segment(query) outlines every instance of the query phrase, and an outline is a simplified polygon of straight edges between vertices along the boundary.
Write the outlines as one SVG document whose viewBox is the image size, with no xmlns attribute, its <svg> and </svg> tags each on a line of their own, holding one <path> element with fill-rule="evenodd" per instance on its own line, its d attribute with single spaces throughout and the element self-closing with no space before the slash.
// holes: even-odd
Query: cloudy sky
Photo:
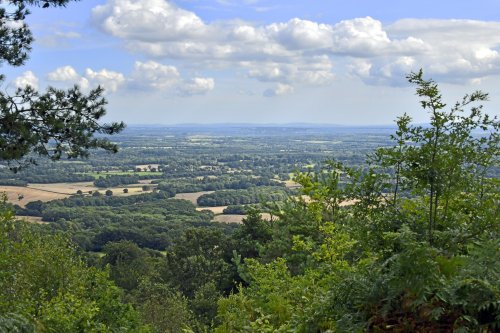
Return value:
<svg viewBox="0 0 500 333">
<path fill-rule="evenodd" d="M 485 110 L 500 116 L 500 0 L 423 0 L 417 1 L 393 0 L 85 0 L 72 3 L 63 9 L 35 9 L 28 20 L 36 39 L 31 58 L 24 67 L 14 68 L 3 65 L 1 71 L 8 76 L 2 87 L 5 91 L 28 83 L 43 90 L 46 86 L 68 87 L 78 83 L 84 91 L 102 84 L 109 102 L 107 119 L 124 121 L 131 124 L 226 123 L 291 123 L 298 122 L 353 125 L 390 124 L 397 115 L 408 112 L 419 122 L 426 122 L 426 113 L 420 110 L 414 90 L 405 80 L 406 73 L 423 68 L 425 73 L 440 83 L 446 100 L 451 104 L 463 94 L 480 89 L 491 94 Z"/>
</svg>

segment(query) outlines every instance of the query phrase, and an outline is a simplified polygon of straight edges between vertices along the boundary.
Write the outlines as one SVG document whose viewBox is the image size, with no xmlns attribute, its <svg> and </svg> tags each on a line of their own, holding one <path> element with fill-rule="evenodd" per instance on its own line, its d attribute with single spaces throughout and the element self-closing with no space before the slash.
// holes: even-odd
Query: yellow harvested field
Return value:
<svg viewBox="0 0 500 333">
<path fill-rule="evenodd" d="M 141 187 L 133 186 L 129 186 L 125 187 L 122 187 L 108 188 L 113 192 L 113 196 L 129 196 L 134 195 L 151 192 L 152 191 L 143 191 Z M 128 193 L 124 193 L 123 190 L 124 188 L 128 188 Z M 107 189 L 104 189 L 99 191 L 103 194 L 105 193 Z"/>
<path fill-rule="evenodd" d="M 197 211 L 208 210 L 212 211 L 215 214 L 222 214 L 224 209 L 228 207 L 226 206 L 218 206 L 216 207 L 197 207 L 196 209 Z"/>
<path fill-rule="evenodd" d="M 0 186 L 0 193 L 6 193 L 8 201 L 14 204 L 18 204 L 19 206 L 23 207 L 29 202 L 39 200 L 44 201 L 48 201 L 57 199 L 61 199 L 69 196 L 68 194 L 52 192 L 27 187 L 9 186 Z"/>
<path fill-rule="evenodd" d="M 110 189 L 113 193 L 114 196 L 127 196 L 150 192 L 151 191 L 143 191 L 142 188 L 143 184 L 133 184 L 125 186 L 106 188 L 98 188 L 94 186 L 92 182 L 77 182 L 73 183 L 62 183 L 40 184 L 30 184 L 26 187 L 12 186 L 0 186 L 0 193 L 6 192 L 8 201 L 23 207 L 30 202 L 40 200 L 45 202 L 58 199 L 62 199 L 76 194 L 77 190 L 81 190 L 85 195 L 89 195 L 89 191 L 93 192 L 97 190 L 104 195 L 106 190 Z M 128 188 L 128 193 L 123 193 L 123 188 Z"/>
<path fill-rule="evenodd" d="M 97 190 L 97 187 L 93 186 L 93 182 L 76 182 L 74 183 L 61 183 L 39 184 L 29 184 L 28 187 L 29 188 L 45 191 L 71 195 L 76 193 L 79 189 L 83 192 L 87 192 L 91 190 Z"/>
<path fill-rule="evenodd" d="M 185 193 L 179 193 L 174 196 L 175 199 L 182 199 L 187 200 L 191 202 L 195 205 L 197 205 L 197 200 L 201 195 L 205 194 L 209 194 L 215 192 L 213 191 L 199 191 L 201 192 Z"/>
<path fill-rule="evenodd" d="M 235 215 L 229 214 L 227 215 L 219 215 L 215 216 L 213 220 L 214 222 L 225 223 L 242 223 L 242 219 L 246 216 L 244 215 Z"/>
<path fill-rule="evenodd" d="M 213 222 L 226 223 L 242 223 L 242 221 L 246 216 L 247 215 L 227 214 L 222 214 L 214 217 Z M 264 219 L 269 221 L 271 219 L 271 215 L 268 213 L 261 213 L 261 217 Z"/>
</svg>

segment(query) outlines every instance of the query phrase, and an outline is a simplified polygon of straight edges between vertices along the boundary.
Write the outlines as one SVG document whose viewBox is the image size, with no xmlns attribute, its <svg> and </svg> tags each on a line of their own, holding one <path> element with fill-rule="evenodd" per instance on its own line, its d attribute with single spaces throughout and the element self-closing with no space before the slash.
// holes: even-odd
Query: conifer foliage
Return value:
<svg viewBox="0 0 500 333">
<path fill-rule="evenodd" d="M 90 149 L 100 148 L 116 153 L 117 147 L 106 139 L 94 136 L 98 134 L 114 134 L 119 132 L 126 126 L 122 123 L 101 124 L 97 122 L 106 114 L 105 106 L 107 102 L 103 97 L 103 89 L 99 87 L 85 94 L 76 86 L 68 90 L 62 90 L 49 87 L 44 94 L 29 86 L 19 88 L 12 94 L 0 91 L 0 161 L 8 162 L 14 171 L 35 162 L 35 156 L 47 156 L 53 160 L 57 160 L 64 156 L 70 158 L 87 157 Z M 48 0 L 44 1 L 30 0 L 11 0 L 2 3 L 0 10 L 0 63 L 6 63 L 12 66 L 22 66 L 28 58 L 33 38 L 31 31 L 24 21 L 25 17 L 30 14 L 28 5 L 40 6 L 44 8 L 50 7 L 65 6 L 71 0 Z M 0 74 L 0 80 L 5 79 Z"/>
</svg>

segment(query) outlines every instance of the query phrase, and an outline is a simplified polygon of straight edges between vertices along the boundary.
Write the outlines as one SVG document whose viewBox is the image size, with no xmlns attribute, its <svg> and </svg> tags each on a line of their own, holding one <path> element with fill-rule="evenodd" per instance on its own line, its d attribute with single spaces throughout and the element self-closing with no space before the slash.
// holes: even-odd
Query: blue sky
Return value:
<svg viewBox="0 0 500 333">
<path fill-rule="evenodd" d="M 35 9 L 27 19 L 37 39 L 30 59 L 24 67 L 14 68 L 3 65 L 2 71 L 8 76 L 3 88 L 7 90 L 28 84 L 44 89 L 49 85 L 65 88 L 77 83 L 85 92 L 98 85 L 104 86 L 109 103 L 107 120 L 123 120 L 130 124 L 224 123 L 280 123 L 301 122 L 355 125 L 389 124 L 400 114 L 407 111 L 419 122 L 426 122 L 426 114 L 420 109 L 412 88 L 404 81 L 405 74 L 420 68 L 440 83 L 446 100 L 451 103 L 465 93 L 479 89 L 489 92 L 491 97 L 485 108 L 490 114 L 500 114 L 500 0 L 462 1 L 326 0 L 174 0 L 86 0 L 72 3 L 63 9 Z"/>
</svg>

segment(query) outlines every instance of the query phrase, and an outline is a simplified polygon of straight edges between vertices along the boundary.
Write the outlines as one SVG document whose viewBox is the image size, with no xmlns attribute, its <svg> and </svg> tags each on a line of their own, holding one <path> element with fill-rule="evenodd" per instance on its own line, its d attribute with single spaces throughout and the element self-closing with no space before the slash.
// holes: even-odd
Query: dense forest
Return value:
<svg viewBox="0 0 500 333">
<path fill-rule="evenodd" d="M 130 140 L 120 144 L 122 151 L 110 158 L 100 157 L 60 167 L 81 175 L 90 175 L 104 186 L 131 186 L 129 179 L 138 181 L 150 178 L 155 189 L 130 196 L 75 194 L 65 199 L 31 202 L 22 207 L 3 202 L 0 241 L 0 328 L 5 331 L 35 332 L 101 332 L 105 331 L 164 332 L 494 332 L 500 329 L 500 262 L 499 121 L 485 114 L 480 103 L 488 97 L 481 92 L 472 93 L 449 109 L 442 101 L 437 84 L 419 72 L 408 76 L 429 115 L 429 126 L 414 125 L 407 114 L 398 118 L 392 135 L 381 134 L 372 146 L 367 139 L 349 148 L 348 134 L 325 150 L 300 149 L 306 140 L 319 147 L 334 141 L 317 139 L 318 133 L 309 133 L 291 145 L 287 137 L 237 138 L 239 153 L 233 152 L 228 139 L 207 139 L 203 149 L 189 140 L 176 141 L 177 148 L 167 150 L 179 158 L 133 148 Z M 205 206 L 228 205 L 225 213 L 245 214 L 242 224 L 213 223 L 214 213 Z M 215 191 L 198 196 L 198 204 L 174 198 L 177 193 Z M 47 224 L 31 224 L 15 221 L 14 210 L 19 215 L 40 217 Z M 289 152 L 283 154 L 255 152 L 255 144 L 268 144 L 272 153 L 287 145 Z M 138 175 L 137 165 L 148 165 L 156 177 Z M 293 172 L 294 191 L 280 182 Z M 17 177 L 10 175 L 11 181 L 23 181 L 30 172 L 28 168 Z M 120 170 L 116 168 L 126 160 L 131 162 Z M 264 219 L 262 208 L 272 215 Z M 251 141 L 246 150 L 240 144 Z"/>
</svg>

